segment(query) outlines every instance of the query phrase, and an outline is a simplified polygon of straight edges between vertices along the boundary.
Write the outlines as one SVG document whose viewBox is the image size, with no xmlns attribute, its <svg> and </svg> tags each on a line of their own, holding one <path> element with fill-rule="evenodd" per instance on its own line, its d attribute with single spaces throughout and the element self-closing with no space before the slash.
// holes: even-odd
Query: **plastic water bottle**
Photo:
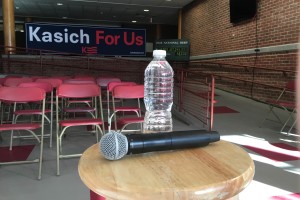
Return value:
<svg viewBox="0 0 300 200">
<path fill-rule="evenodd" d="M 163 132 L 167 132 L 172 131 L 173 124 L 172 123 L 172 117 L 171 110 L 173 103 L 173 79 L 174 73 L 172 68 L 165 58 L 166 56 L 166 50 L 153 50 L 153 59 L 146 68 L 144 76 L 144 102 L 146 110 L 143 127 L 143 133 Z"/>
</svg>

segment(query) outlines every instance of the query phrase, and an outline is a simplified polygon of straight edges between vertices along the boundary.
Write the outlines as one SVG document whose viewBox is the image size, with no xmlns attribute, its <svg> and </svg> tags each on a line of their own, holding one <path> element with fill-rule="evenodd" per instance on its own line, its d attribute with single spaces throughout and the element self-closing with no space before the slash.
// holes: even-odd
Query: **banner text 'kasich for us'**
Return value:
<svg viewBox="0 0 300 200">
<path fill-rule="evenodd" d="M 28 23 L 26 25 L 26 42 L 27 48 L 34 49 L 47 50 L 80 54 L 94 54 L 108 56 L 146 56 L 146 33 L 145 29 L 134 29 L 88 26 L 64 24 L 50 24 Z"/>
</svg>

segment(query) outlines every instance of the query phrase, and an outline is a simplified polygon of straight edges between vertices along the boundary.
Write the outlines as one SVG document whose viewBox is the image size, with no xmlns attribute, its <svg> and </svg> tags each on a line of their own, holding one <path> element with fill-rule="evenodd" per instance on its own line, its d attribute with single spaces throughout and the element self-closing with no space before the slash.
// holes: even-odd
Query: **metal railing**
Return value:
<svg viewBox="0 0 300 200">
<path fill-rule="evenodd" d="M 200 72 L 191 72 L 185 69 L 176 69 L 176 77 L 178 81 L 175 85 L 175 91 L 178 90 L 178 92 L 175 92 L 174 95 L 177 94 L 178 96 L 174 98 L 174 103 L 180 112 L 186 113 L 201 121 L 205 125 L 210 132 L 213 127 L 214 108 L 215 78 L 211 75 L 205 75 Z M 188 79 L 190 74 L 197 75 L 201 77 L 197 82 L 189 82 Z"/>
<path fill-rule="evenodd" d="M 250 66 L 226 63 L 215 62 L 193 61 L 188 62 L 190 63 L 185 63 L 185 67 L 189 72 L 187 76 L 190 82 L 197 82 L 199 77 L 198 75 L 194 76 L 192 73 L 197 72 L 201 73 L 205 76 L 211 75 L 215 77 L 215 87 L 222 90 L 263 102 L 267 99 L 271 99 L 278 96 L 278 95 L 282 90 L 287 82 L 291 80 L 296 79 L 296 71 L 288 69 L 277 69 L 269 68 L 258 66 Z M 294 100 L 295 96 L 291 95 L 286 97 L 287 100 Z M 183 65 L 182 63 L 179 65 Z"/>
</svg>

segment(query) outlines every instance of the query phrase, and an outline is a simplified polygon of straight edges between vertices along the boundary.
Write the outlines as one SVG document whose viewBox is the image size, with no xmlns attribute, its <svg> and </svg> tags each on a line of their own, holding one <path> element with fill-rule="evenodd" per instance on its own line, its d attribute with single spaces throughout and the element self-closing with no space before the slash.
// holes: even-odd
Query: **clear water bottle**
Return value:
<svg viewBox="0 0 300 200">
<path fill-rule="evenodd" d="M 144 102 L 146 110 L 143 127 L 143 133 L 163 132 L 167 132 L 172 131 L 173 124 L 172 123 L 172 117 L 171 110 L 173 103 L 173 79 L 174 73 L 172 68 L 165 58 L 166 56 L 166 50 L 153 50 L 153 60 L 149 64 L 145 70 L 144 79 Z"/>
</svg>

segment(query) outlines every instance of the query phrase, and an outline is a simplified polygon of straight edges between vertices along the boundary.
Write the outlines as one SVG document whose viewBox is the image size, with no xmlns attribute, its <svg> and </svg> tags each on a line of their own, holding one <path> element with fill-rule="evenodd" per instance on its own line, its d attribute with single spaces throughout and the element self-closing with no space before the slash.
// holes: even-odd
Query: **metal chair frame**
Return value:
<svg viewBox="0 0 300 200">
<path fill-rule="evenodd" d="M 288 81 L 277 98 L 278 99 L 269 99 L 266 101 L 269 105 L 269 110 L 265 116 L 265 117 L 261 123 L 260 122 L 260 126 L 267 120 L 273 121 L 272 119 L 268 118 L 272 112 L 273 116 L 274 115 L 277 120 L 277 121 L 274 122 L 280 122 L 282 125 L 280 132 L 281 134 L 286 127 L 293 116 L 296 112 L 296 103 L 295 101 L 291 101 L 283 100 L 283 97 L 288 93 L 296 93 L 296 85 L 295 80 L 290 80 L 292 81 Z M 289 115 L 287 119 L 283 122 L 278 115 L 274 110 L 275 107 L 277 107 L 281 108 L 287 112 L 289 113 Z M 294 122 L 287 133 L 288 135 L 294 126 L 296 122 Z"/>
<path fill-rule="evenodd" d="M 40 145 L 39 158 L 31 160 L 21 161 L 0 162 L 0 165 L 17 164 L 35 163 L 39 163 L 38 172 L 38 179 L 41 179 L 42 167 L 43 155 L 44 133 L 44 117 L 42 117 L 41 121 L 33 123 L 34 122 L 26 123 L 17 123 L 14 119 L 11 124 L 0 124 L 0 131 L 27 131 L 37 140 Z M 45 114 L 45 102 L 46 94 L 43 89 L 34 87 L 34 88 L 9 87 L 8 87 L 0 87 L 0 107 L 3 101 L 10 102 L 14 105 L 13 108 L 14 114 L 17 110 L 17 104 L 27 102 L 34 102 L 42 101 L 42 111 L 41 115 L 44 116 Z M 37 129 L 41 129 L 40 135 L 37 135 L 34 131 L 39 130 Z"/>
<path fill-rule="evenodd" d="M 142 117 L 141 112 L 141 106 L 140 99 L 145 97 L 144 96 L 144 85 L 120 85 L 113 88 L 112 93 L 112 98 L 113 112 L 109 119 L 109 126 L 108 131 L 112 130 L 111 129 L 111 125 L 112 119 L 116 116 L 118 112 L 135 112 L 137 116 L 138 117 L 132 117 L 124 116 L 116 119 L 115 122 L 118 122 L 124 125 L 118 131 L 123 132 L 127 125 L 131 124 L 135 124 L 139 123 L 141 126 L 140 132 L 142 129 L 142 124 L 144 121 L 144 117 Z M 137 106 L 124 106 L 116 107 L 115 104 L 116 104 L 115 99 L 124 99 L 122 100 L 128 99 L 137 100 Z M 127 131 L 137 131 L 139 130 L 125 130 Z M 115 130 L 117 130 L 117 126 L 115 126 Z"/>
<path fill-rule="evenodd" d="M 99 131 L 102 136 L 104 131 L 103 114 L 102 105 L 101 90 L 97 84 L 63 84 L 58 87 L 56 97 L 56 112 L 58 113 L 59 98 L 61 101 L 61 112 L 67 111 L 68 112 L 83 112 L 91 114 L 91 118 L 72 118 L 64 119 L 63 115 L 59 120 L 59 115 L 56 115 L 57 127 L 56 135 L 57 141 L 57 175 L 60 175 L 60 159 L 78 157 L 82 154 L 71 154 L 65 155 L 62 151 L 62 140 L 66 134 L 66 130 L 71 127 L 93 125 L 95 128 L 96 142 L 100 141 L 99 140 Z M 93 108 L 89 107 L 81 107 L 69 109 L 70 108 L 64 109 L 64 99 L 70 99 L 68 98 L 84 99 L 88 98 L 92 98 L 92 102 Z M 60 126 L 62 129 L 60 132 Z M 100 118 L 97 116 L 100 115 Z"/>
<path fill-rule="evenodd" d="M 106 100 L 107 106 L 107 120 L 109 123 L 110 117 L 110 112 L 112 108 L 110 106 L 111 100 L 110 100 L 113 89 L 117 86 L 126 85 L 138 85 L 134 82 L 123 82 L 115 81 L 117 82 L 112 81 L 114 82 L 109 82 L 107 86 L 107 93 L 106 98 L 107 96 Z M 119 101 L 115 98 L 114 100 L 116 105 L 117 102 L 119 102 L 123 103 L 123 100 L 122 102 L 120 98 Z M 114 117 L 115 127 L 117 127 L 116 116 L 115 114 Z"/>
<path fill-rule="evenodd" d="M 29 116 L 28 115 L 32 116 L 37 115 L 44 116 L 47 122 L 48 121 L 49 122 L 50 130 L 49 134 L 44 134 L 44 137 L 49 137 L 50 141 L 49 142 L 50 149 L 52 147 L 53 135 L 53 104 L 51 101 L 50 108 L 51 109 L 45 109 L 45 113 L 46 114 L 42 115 L 42 109 L 40 108 L 36 108 L 30 107 L 29 109 L 19 110 L 14 113 L 14 123 L 16 123 L 19 117 L 25 115 Z M 46 93 L 46 98 L 48 94 L 50 97 L 53 101 L 53 88 L 51 84 L 46 82 L 29 82 L 27 83 L 22 83 L 17 87 L 37 87 L 43 89 Z M 26 138 L 28 137 L 20 136 L 13 136 L 12 138 Z M 47 116 L 48 113 L 50 113 L 50 117 Z M 12 145 L 12 140 L 11 143 Z"/>
</svg>

